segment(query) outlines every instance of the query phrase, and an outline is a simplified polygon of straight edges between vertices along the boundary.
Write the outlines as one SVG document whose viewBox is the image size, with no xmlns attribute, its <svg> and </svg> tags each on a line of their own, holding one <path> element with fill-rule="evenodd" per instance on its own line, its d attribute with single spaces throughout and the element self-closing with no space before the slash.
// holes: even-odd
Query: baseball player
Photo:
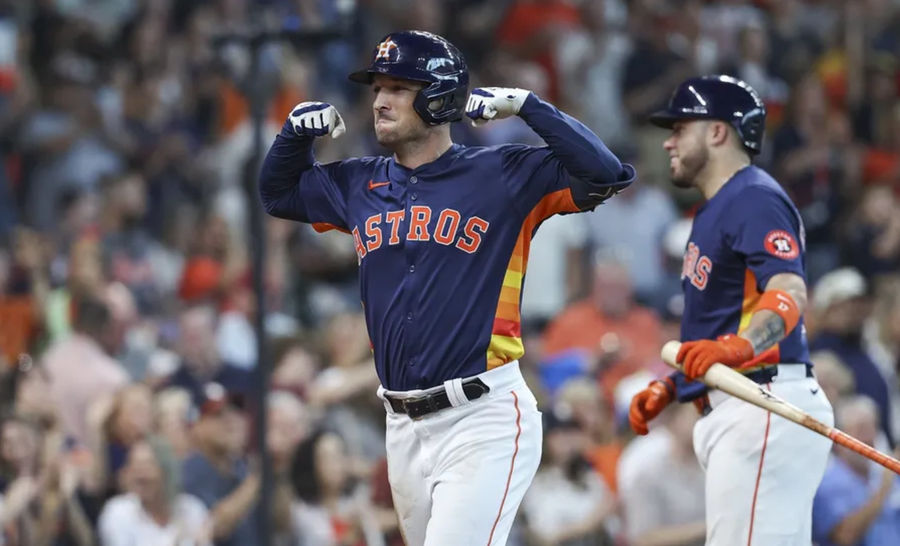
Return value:
<svg viewBox="0 0 900 546">
<path fill-rule="evenodd" d="M 737 368 L 769 391 L 790 402 L 824 423 L 833 424 L 832 408 L 813 375 L 802 316 L 806 303 L 803 227 L 797 210 L 777 181 L 750 161 L 761 149 L 766 111 L 757 93 L 743 81 L 723 75 L 687 79 L 673 93 L 666 109 L 651 116 L 653 124 L 672 130 L 662 147 L 669 153 L 672 180 L 677 187 L 699 189 L 706 201 L 695 216 L 684 258 L 682 276 L 685 304 L 681 332 L 682 345 L 677 357 L 685 372 L 654 381 L 632 399 L 629 417 L 632 428 L 639 434 L 647 434 L 647 423 L 672 401 L 693 401 L 704 416 L 694 425 L 694 450 L 706 473 L 706 504 L 707 546 L 759 545 L 771 546 L 811 544 L 811 504 L 827 462 L 830 440 L 717 390 L 708 392 L 698 380 L 716 362 Z"/>
<path fill-rule="evenodd" d="M 504 545 L 519 504 L 539 464 L 542 437 L 540 413 L 517 365 L 523 353 L 519 305 L 530 240 L 540 223 L 553 214 L 589 210 L 633 182 L 634 168 L 622 164 L 588 128 L 525 89 L 475 88 L 467 102 L 468 73 L 462 54 L 447 40 L 424 31 L 401 31 L 384 36 L 373 52 L 370 66 L 350 75 L 351 80 L 372 86 L 375 136 L 393 156 L 354 158 L 327 164 L 314 161 L 313 138 L 344 133 L 344 123 L 333 105 L 305 101 L 294 108 L 264 161 L 259 188 L 265 209 L 272 215 L 310 223 L 319 231 L 338 229 L 353 236 L 360 264 L 360 291 L 381 388 L 377 391 L 386 406 L 388 470 L 395 506 L 408 545 Z M 476 125 L 518 114 L 547 144 L 544 148 L 510 144 L 487 148 L 462 146 L 451 141 L 449 124 L 465 114 Z"/>
</svg>

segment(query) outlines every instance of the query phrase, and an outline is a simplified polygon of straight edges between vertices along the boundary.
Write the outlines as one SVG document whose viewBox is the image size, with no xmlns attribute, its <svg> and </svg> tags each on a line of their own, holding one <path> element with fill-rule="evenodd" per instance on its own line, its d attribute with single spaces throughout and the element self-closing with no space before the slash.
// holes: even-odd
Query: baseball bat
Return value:
<svg viewBox="0 0 900 546">
<path fill-rule="evenodd" d="M 780 398 L 740 373 L 722 364 L 716 363 L 711 366 L 701 380 L 708 386 L 719 390 L 785 418 L 830 439 L 834 442 L 880 464 L 895 473 L 900 474 L 900 461 L 837 429 L 829 426 L 815 419 L 799 408 Z M 661 351 L 661 356 L 665 363 L 681 372 L 681 366 L 676 360 L 681 343 L 677 341 L 667 341 Z"/>
</svg>

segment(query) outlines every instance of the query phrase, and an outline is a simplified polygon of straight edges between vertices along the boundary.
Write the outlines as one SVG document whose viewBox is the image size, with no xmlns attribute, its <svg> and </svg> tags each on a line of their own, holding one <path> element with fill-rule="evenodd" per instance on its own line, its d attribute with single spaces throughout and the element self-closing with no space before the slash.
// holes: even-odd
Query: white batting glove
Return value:
<svg viewBox="0 0 900 546">
<path fill-rule="evenodd" d="M 473 89 L 467 102 L 465 114 L 471 119 L 472 125 L 477 127 L 484 124 L 493 119 L 501 119 L 517 115 L 531 91 L 517 88 L 485 87 Z"/>
<path fill-rule="evenodd" d="M 300 103 L 294 107 L 288 118 L 296 135 L 304 137 L 318 137 L 330 134 L 332 138 L 337 138 L 346 132 L 346 128 L 344 122 L 336 108 L 327 103 L 312 101 Z"/>
</svg>

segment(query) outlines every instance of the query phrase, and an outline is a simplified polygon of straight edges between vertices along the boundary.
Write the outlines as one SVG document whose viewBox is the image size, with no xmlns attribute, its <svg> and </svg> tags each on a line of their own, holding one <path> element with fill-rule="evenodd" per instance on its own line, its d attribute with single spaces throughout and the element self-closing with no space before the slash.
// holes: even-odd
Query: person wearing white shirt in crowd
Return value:
<svg viewBox="0 0 900 546">
<path fill-rule="evenodd" d="M 546 324 L 562 310 L 567 303 L 580 296 L 579 292 L 586 284 L 586 262 L 584 253 L 587 240 L 587 226 L 584 215 L 557 215 L 544 220 L 531 242 L 527 272 L 524 282 L 521 309 L 523 320 L 537 324 Z"/>
<path fill-rule="evenodd" d="M 570 407 L 559 403 L 555 409 L 545 414 L 545 447 L 541 465 L 523 501 L 522 509 L 526 524 L 525 533 L 535 544 L 561 546 L 600 546 L 614 544 L 609 531 L 614 525 L 615 502 L 613 495 L 599 474 L 595 472 L 583 455 L 588 443 L 588 435 L 574 419 Z"/>
<path fill-rule="evenodd" d="M 626 532 L 630 544 L 637 546 L 698 546 L 703 544 L 705 538 L 704 503 L 704 474 L 693 451 L 691 431 L 698 415 L 692 404 L 682 404 L 675 413 L 666 416 L 666 421 L 657 423 L 646 438 L 638 438 L 624 451 L 619 464 L 619 492 L 623 508 Z M 640 442 L 650 442 L 654 445 L 648 449 Z"/>
<path fill-rule="evenodd" d="M 211 525 L 206 508 L 198 498 L 180 492 L 178 465 L 170 447 L 161 439 L 151 438 L 134 445 L 129 452 L 123 476 L 126 493 L 112 497 L 104 506 L 99 518 L 99 533 L 102 546 L 211 546 Z"/>
<path fill-rule="evenodd" d="M 617 261 L 625 266 L 632 281 L 637 299 L 640 303 L 661 308 L 671 295 L 679 292 L 678 276 L 667 275 L 664 259 L 663 241 L 668 229 L 679 219 L 671 194 L 650 183 L 644 183 L 621 193 L 615 200 L 609 200 L 587 215 L 588 229 L 591 244 L 602 258 Z"/>
</svg>

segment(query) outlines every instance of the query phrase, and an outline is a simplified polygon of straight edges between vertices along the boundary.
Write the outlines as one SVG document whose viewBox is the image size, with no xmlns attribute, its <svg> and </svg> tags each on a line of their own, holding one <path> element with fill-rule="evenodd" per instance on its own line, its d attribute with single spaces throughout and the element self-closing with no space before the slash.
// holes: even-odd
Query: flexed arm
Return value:
<svg viewBox="0 0 900 546">
<path fill-rule="evenodd" d="M 330 134 L 335 139 L 345 132 L 345 125 L 340 115 L 334 107 L 329 104 L 320 102 L 303 102 L 294 107 L 284 124 L 283 128 L 268 152 L 262 166 L 259 183 L 259 189 L 261 200 L 266 211 L 270 214 L 277 217 L 302 221 L 310 221 L 303 193 L 300 186 L 300 180 L 303 175 L 316 175 L 309 171 L 316 166 L 313 150 L 314 138 Z"/>
<path fill-rule="evenodd" d="M 466 108 L 466 114 L 477 127 L 488 121 L 518 115 L 545 141 L 552 152 L 573 179 L 572 188 L 577 200 L 595 205 L 610 197 L 633 182 L 635 174 L 632 166 L 621 162 L 606 146 L 601 139 L 581 122 L 539 98 L 533 93 L 525 89 L 488 87 L 473 89 Z"/>
</svg>

